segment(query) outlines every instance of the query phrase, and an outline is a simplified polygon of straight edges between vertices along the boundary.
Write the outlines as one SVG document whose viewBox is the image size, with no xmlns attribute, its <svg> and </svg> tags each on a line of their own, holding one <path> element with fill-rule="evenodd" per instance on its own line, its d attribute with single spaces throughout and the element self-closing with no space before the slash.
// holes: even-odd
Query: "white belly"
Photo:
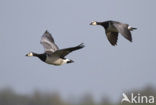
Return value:
<svg viewBox="0 0 156 105">
<path fill-rule="evenodd" d="M 57 57 L 47 57 L 46 61 L 45 62 L 49 64 L 56 65 L 61 65 L 65 63 L 64 60 L 64 59 Z"/>
</svg>

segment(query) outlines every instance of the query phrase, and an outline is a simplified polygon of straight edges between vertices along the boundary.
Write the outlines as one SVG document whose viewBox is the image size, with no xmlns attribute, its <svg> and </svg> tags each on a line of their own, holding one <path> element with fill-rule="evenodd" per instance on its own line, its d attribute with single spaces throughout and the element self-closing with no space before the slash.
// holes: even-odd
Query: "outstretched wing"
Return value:
<svg viewBox="0 0 156 105">
<path fill-rule="evenodd" d="M 128 24 L 124 24 L 119 22 L 113 22 L 114 27 L 118 30 L 119 34 L 120 33 L 127 39 L 131 42 L 132 42 L 132 39 L 130 31 L 128 29 Z"/>
<path fill-rule="evenodd" d="M 50 33 L 46 30 L 42 37 L 41 38 L 40 44 L 41 43 L 43 45 L 45 52 L 54 52 L 59 49 L 58 47 L 55 43 L 53 38 Z"/>
<path fill-rule="evenodd" d="M 53 53 L 53 54 L 62 58 L 63 58 L 67 55 L 73 51 L 80 49 L 84 47 L 83 43 L 81 43 L 81 44 L 75 47 L 72 47 L 58 50 Z"/>
<path fill-rule="evenodd" d="M 112 45 L 114 46 L 117 45 L 118 36 L 118 32 L 110 32 L 106 31 L 106 34 L 107 38 L 111 44 Z"/>
</svg>

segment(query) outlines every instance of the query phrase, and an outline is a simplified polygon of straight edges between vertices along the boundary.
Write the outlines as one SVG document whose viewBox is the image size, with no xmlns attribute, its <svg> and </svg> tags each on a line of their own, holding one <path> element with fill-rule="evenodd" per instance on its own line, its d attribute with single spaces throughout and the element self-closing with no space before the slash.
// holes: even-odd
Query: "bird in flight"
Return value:
<svg viewBox="0 0 156 105">
<path fill-rule="evenodd" d="M 89 24 L 92 25 L 99 25 L 103 27 L 104 27 L 107 38 L 109 40 L 110 44 L 114 46 L 117 45 L 118 36 L 118 32 L 119 33 L 123 36 L 128 40 L 131 42 L 132 42 L 132 38 L 130 30 L 131 31 L 138 29 L 133 27 L 132 27 L 127 24 L 121 23 L 122 22 L 113 21 L 109 20 L 111 21 L 107 21 L 101 22 L 93 21 Z"/>
<path fill-rule="evenodd" d="M 41 54 L 36 54 L 38 53 L 31 52 L 25 55 L 28 56 L 33 56 L 37 57 L 42 61 L 48 64 L 56 65 L 60 65 L 74 62 L 73 60 L 65 58 L 65 56 L 72 52 L 73 51 L 78 50 L 84 47 L 83 43 L 80 44 L 80 45 L 73 47 L 61 49 L 59 49 L 57 45 L 56 45 L 54 40 L 51 34 L 46 30 L 42 37 L 41 38 L 40 44 L 41 43 L 43 45 L 45 52 Z"/>
</svg>

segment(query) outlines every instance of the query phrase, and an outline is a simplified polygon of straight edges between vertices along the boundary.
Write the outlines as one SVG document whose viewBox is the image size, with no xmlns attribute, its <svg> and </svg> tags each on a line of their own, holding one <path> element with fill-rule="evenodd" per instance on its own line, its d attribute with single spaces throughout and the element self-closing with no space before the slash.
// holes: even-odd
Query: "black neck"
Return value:
<svg viewBox="0 0 156 105">
<path fill-rule="evenodd" d="M 109 26 L 109 22 L 97 22 L 97 25 L 100 25 L 103 26 L 106 30 Z"/>
<path fill-rule="evenodd" d="M 101 25 L 101 22 L 97 22 L 96 20 L 96 24 L 99 25 Z"/>
<path fill-rule="evenodd" d="M 45 62 L 46 58 L 46 54 L 45 53 L 41 54 L 33 53 L 33 56 L 35 56 L 39 58 L 41 60 Z"/>
</svg>

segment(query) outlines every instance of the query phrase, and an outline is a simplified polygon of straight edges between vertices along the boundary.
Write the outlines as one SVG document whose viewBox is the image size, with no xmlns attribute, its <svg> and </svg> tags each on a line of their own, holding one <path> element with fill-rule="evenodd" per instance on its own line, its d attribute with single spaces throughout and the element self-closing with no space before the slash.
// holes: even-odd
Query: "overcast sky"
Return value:
<svg viewBox="0 0 156 105">
<path fill-rule="evenodd" d="M 101 0 L 51 0 L 0 0 L 0 67 L 0 88 L 10 87 L 21 93 L 29 93 L 36 89 L 44 91 L 59 91 L 65 98 L 72 94 L 77 96 L 88 92 L 92 93 L 97 98 L 104 96 L 102 95 L 110 96 L 112 100 L 117 100 L 125 90 L 130 90 L 136 88 L 141 88 L 150 84 L 156 86 L 155 76 L 156 72 L 156 37 L 155 33 L 156 31 L 155 27 L 156 21 L 155 7 L 156 1 L 154 0 Z M 40 43 L 40 39 L 45 30 L 48 30 L 53 36 L 59 48 L 63 48 L 75 46 L 83 42 L 87 46 L 83 49 L 74 52 L 68 55 L 67 58 L 74 60 L 74 63 L 61 66 L 48 65 L 36 58 L 25 57 L 25 54 L 31 51 L 39 53 L 43 53 L 43 48 Z M 103 28 L 99 26 L 90 26 L 89 23 L 94 20 L 99 21 L 114 20 L 129 24 L 139 29 L 132 32 L 133 42 L 131 43 L 120 35 L 118 39 L 118 46 L 112 47 L 107 39 Z"/>
</svg>

